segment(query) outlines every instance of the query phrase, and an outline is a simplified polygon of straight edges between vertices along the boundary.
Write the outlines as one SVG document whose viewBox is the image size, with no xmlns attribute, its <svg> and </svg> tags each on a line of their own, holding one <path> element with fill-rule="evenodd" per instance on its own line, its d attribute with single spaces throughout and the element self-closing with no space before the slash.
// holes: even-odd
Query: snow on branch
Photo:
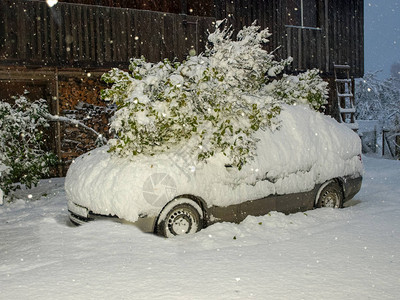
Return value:
<svg viewBox="0 0 400 300">
<path fill-rule="evenodd" d="M 96 142 L 98 142 L 103 145 L 107 143 L 107 139 L 101 134 L 92 128 L 86 125 L 82 122 L 78 120 L 69 118 L 67 117 L 56 115 L 52 115 L 48 113 L 43 115 L 43 117 L 50 121 L 55 122 L 63 122 L 72 124 L 76 126 L 79 126 L 93 133 L 97 138 Z"/>
<path fill-rule="evenodd" d="M 327 95 L 327 84 L 318 75 L 318 70 L 312 70 L 298 76 L 281 75 L 287 65 L 291 64 L 292 58 L 277 61 L 272 53 L 267 52 L 262 46 L 270 36 L 268 29 L 261 30 L 255 23 L 242 29 L 233 40 L 231 28 L 223 27 L 223 22 L 217 22 L 217 29 L 208 36 L 209 44 L 203 54 L 188 57 L 185 61 L 177 63 L 166 60 L 156 63 L 148 63 L 144 58 L 131 60 L 129 72 L 113 68 L 101 78 L 112 87 L 102 92 L 102 97 L 115 103 L 118 107 L 110 128 L 120 137 L 109 141 L 111 151 L 120 156 L 132 158 L 139 154 L 153 155 L 162 152 L 169 151 L 184 143 L 190 150 L 192 157 L 199 161 L 206 160 L 216 153 L 222 153 L 230 159 L 231 164 L 239 168 L 255 155 L 256 140 L 253 133 L 258 130 L 272 130 L 279 125 L 276 117 L 280 114 L 282 104 L 305 104 L 317 110 L 326 103 Z"/>
</svg>

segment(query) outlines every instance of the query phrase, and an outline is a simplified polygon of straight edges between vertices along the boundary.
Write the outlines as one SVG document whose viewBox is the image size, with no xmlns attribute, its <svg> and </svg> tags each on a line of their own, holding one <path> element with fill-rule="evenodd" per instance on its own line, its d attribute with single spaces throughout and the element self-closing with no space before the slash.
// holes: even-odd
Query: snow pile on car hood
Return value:
<svg viewBox="0 0 400 300">
<path fill-rule="evenodd" d="M 217 154 L 205 163 L 193 163 L 185 149 L 185 145 L 162 154 L 150 157 L 139 156 L 133 161 L 111 155 L 106 147 L 96 149 L 77 158 L 70 167 L 66 179 L 66 191 L 68 199 L 89 209 L 94 213 L 117 216 L 130 221 L 136 221 L 140 215 L 155 216 L 167 202 L 180 195 L 191 194 L 202 198 L 210 205 L 225 206 L 264 197 L 270 194 L 284 194 L 311 190 L 315 185 L 340 176 L 362 176 L 362 164 L 358 156 L 361 152 L 361 145 L 359 137 L 344 125 L 324 115 L 313 111 L 304 105 L 285 106 L 279 116 L 280 126 L 277 130 L 258 131 L 255 136 L 260 139 L 258 143 L 257 156 L 239 171 L 226 165 L 229 161 L 221 154 Z"/>
</svg>

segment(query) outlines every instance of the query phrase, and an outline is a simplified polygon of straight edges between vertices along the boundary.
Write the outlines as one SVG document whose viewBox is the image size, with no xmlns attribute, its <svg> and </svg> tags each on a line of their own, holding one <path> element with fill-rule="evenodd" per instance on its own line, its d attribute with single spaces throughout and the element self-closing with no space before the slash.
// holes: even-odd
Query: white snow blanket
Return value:
<svg viewBox="0 0 400 300">
<path fill-rule="evenodd" d="M 84 226 L 69 226 L 63 177 L 41 180 L 36 188 L 17 190 L 16 200 L 0 205 L 0 255 L 1 259 L 0 276 L 0 299 L 48 299 L 67 300 L 76 299 L 211 299 L 221 300 L 244 299 L 304 299 L 308 300 L 369 299 L 389 300 L 398 299 L 400 294 L 400 196 L 400 161 L 373 158 L 363 156 L 365 170 L 362 190 L 342 209 L 325 208 L 287 215 L 275 212 L 259 217 L 248 216 L 241 224 L 227 223 L 218 223 L 208 227 L 193 235 L 182 235 L 167 239 L 151 234 L 145 234 L 134 226 L 107 221 L 91 222 Z"/>
<path fill-rule="evenodd" d="M 257 156 L 240 170 L 225 166 L 228 162 L 224 155 L 218 154 L 211 158 L 205 163 L 193 163 L 185 150 L 185 144 L 160 155 L 149 157 L 139 155 L 133 161 L 115 156 L 108 152 L 108 147 L 99 148 L 85 154 L 75 160 L 68 171 L 65 186 L 68 199 L 91 210 L 96 214 L 115 215 L 130 221 L 136 221 L 140 215 L 156 216 L 167 202 L 180 195 L 189 194 L 200 197 L 206 201 L 208 205 L 226 206 L 264 197 L 271 194 L 285 194 L 312 190 L 315 185 L 336 177 L 362 175 L 363 169 L 361 160 L 358 156 L 361 152 L 361 144 L 358 136 L 343 124 L 339 124 L 332 118 L 316 112 L 303 105 L 284 106 L 279 117 L 280 127 L 276 130 L 257 131 L 256 135 L 259 140 L 257 147 Z"/>
</svg>

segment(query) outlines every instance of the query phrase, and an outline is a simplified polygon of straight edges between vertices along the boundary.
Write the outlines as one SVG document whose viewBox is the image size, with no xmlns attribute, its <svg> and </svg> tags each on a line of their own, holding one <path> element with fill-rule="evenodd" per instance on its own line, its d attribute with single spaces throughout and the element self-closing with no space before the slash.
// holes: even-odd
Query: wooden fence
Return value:
<svg viewBox="0 0 400 300">
<path fill-rule="evenodd" d="M 0 4 L 0 57 L 3 64 L 35 66 L 49 66 L 90 68 L 127 67 L 130 58 L 144 56 L 150 61 L 159 61 L 165 58 L 174 59 L 184 59 L 192 48 L 198 52 L 202 51 L 205 43 L 207 30 L 212 28 L 215 18 L 190 16 L 140 10 L 60 3 L 50 9 L 44 1 L 16 1 L 2 0 Z"/>
</svg>

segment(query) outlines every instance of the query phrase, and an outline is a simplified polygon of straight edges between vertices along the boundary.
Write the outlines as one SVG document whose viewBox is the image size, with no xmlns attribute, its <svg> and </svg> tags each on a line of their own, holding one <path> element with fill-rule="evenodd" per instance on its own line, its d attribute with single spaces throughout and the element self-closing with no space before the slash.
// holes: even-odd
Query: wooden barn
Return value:
<svg viewBox="0 0 400 300">
<path fill-rule="evenodd" d="M 53 114 L 72 114 L 81 116 L 85 123 L 99 131 L 108 131 L 107 121 L 110 114 L 99 96 L 99 91 L 106 86 L 99 79 L 101 75 L 112 67 L 127 68 L 130 58 L 144 56 L 150 61 L 158 61 L 166 58 L 183 60 L 192 49 L 199 53 L 204 50 L 208 30 L 212 31 L 216 20 L 227 19 L 237 30 L 256 21 L 263 28 L 268 27 L 273 34 L 267 47 L 275 51 L 277 58 L 294 57 L 290 72 L 298 72 L 317 67 L 331 86 L 330 101 L 326 112 L 345 122 L 353 122 L 353 78 L 362 77 L 364 72 L 363 1 L 359 0 L 122 0 L 60 0 L 51 7 L 45 0 L 0 0 L 0 99 L 9 99 L 11 95 L 22 94 L 25 89 L 30 91 L 30 98 L 47 98 Z M 94 146 L 92 135 L 77 128 L 71 128 L 63 124 L 56 124 L 52 132 L 54 150 L 63 162 L 67 162 Z M 92 109 L 89 118 L 86 112 L 88 107 Z"/>
</svg>

